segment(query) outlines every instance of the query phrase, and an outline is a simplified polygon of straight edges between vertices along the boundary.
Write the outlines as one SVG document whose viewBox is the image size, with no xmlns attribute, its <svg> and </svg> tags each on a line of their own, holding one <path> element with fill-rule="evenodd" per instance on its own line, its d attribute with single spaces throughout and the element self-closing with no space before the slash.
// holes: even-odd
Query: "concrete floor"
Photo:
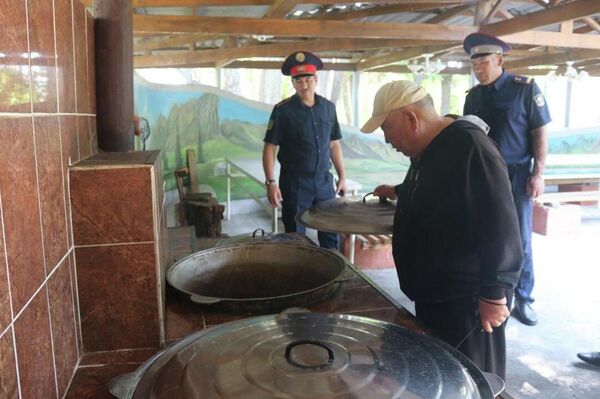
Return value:
<svg viewBox="0 0 600 399">
<path fill-rule="evenodd" d="M 576 356 L 576 352 L 600 351 L 600 208 L 585 207 L 582 225 L 577 233 L 543 236 L 534 233 L 533 246 L 536 275 L 535 302 L 534 307 L 538 313 L 539 323 L 534 327 L 528 327 L 510 318 L 507 328 L 508 363 L 507 368 L 507 391 L 512 397 L 525 399 L 534 398 L 554 399 L 581 398 L 600 399 L 600 369 L 580 361 Z M 234 215 L 230 221 L 223 221 L 223 232 L 231 235 L 248 234 L 258 227 L 270 232 L 270 219 L 267 213 L 258 213 Z M 396 274 L 393 268 L 366 271 L 371 278 L 410 311 L 414 311 L 414 305 L 400 291 Z M 307 235 L 316 240 L 314 232 L 309 230 Z"/>
</svg>

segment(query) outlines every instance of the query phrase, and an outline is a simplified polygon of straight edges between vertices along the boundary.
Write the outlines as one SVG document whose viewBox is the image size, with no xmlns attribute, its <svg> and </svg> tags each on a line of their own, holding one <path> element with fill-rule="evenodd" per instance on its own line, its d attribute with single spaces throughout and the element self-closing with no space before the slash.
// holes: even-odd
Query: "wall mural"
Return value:
<svg viewBox="0 0 600 399">
<path fill-rule="evenodd" d="M 250 100 L 213 87 L 196 84 L 175 86 L 150 83 L 135 74 L 135 113 L 149 120 L 152 133 L 146 144 L 146 149 L 163 149 L 164 173 L 168 191 L 176 189 L 174 170 L 185 165 L 186 150 L 192 148 L 196 150 L 198 159 L 197 170 L 200 183 L 212 187 L 219 201 L 226 201 L 226 179 L 223 175 L 225 157 L 251 159 L 260 164 L 264 136 L 272 105 Z M 395 151 L 378 134 L 364 135 L 354 126 L 341 125 L 343 138 L 342 143 L 348 178 L 362 184 L 362 193 L 368 192 L 381 183 L 395 184 L 400 183 L 409 165 L 408 159 Z M 571 129 L 549 133 L 549 154 L 561 154 L 571 157 L 576 154 L 600 154 L 600 127 L 582 129 Z M 249 179 L 236 179 L 232 187 L 232 199 L 249 199 L 251 195 L 264 196 L 264 188 Z M 579 172 L 576 159 L 574 164 L 560 164 L 557 168 L 549 167 L 549 173 Z M 586 162 L 585 169 L 579 168 L 580 172 L 600 171 L 600 162 L 596 162 L 594 157 L 594 162 Z"/>
<path fill-rule="evenodd" d="M 176 86 L 150 83 L 136 74 L 134 89 L 136 114 L 149 120 L 151 134 L 146 144 L 146 149 L 162 149 L 164 158 L 164 173 L 168 191 L 176 189 L 174 170 L 185 165 L 187 149 L 196 149 L 198 160 L 197 171 L 201 184 L 212 186 L 220 202 L 226 199 L 226 179 L 222 174 L 224 157 L 250 159 L 261 162 L 264 135 L 270 114 L 273 106 L 241 97 L 213 87 L 196 84 Z M 354 126 L 341 125 L 343 137 L 342 141 L 347 177 L 362 184 L 362 192 L 371 191 L 376 185 L 384 183 L 399 184 L 408 168 L 409 160 L 386 144 L 380 134 L 364 135 Z M 264 195 L 264 188 L 249 179 L 236 179 L 232 187 L 232 199 L 250 198 L 249 191 L 254 195 Z"/>
</svg>

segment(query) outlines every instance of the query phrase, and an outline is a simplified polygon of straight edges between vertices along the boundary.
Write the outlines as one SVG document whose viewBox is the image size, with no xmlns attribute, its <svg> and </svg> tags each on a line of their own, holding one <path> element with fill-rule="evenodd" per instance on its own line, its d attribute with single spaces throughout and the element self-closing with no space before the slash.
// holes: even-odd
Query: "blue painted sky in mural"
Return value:
<svg viewBox="0 0 600 399">
<path fill-rule="evenodd" d="M 148 82 L 143 79 L 136 76 L 134 87 L 134 94 L 136 99 L 144 99 L 141 101 L 136 101 L 135 106 L 135 110 L 136 114 L 149 120 L 151 126 L 155 125 L 156 121 L 160 115 L 166 118 L 174 105 L 182 104 L 190 100 L 198 98 L 207 92 L 213 91 L 209 87 L 198 85 L 180 85 L 174 86 L 154 84 Z M 223 96 L 223 91 L 219 91 L 219 120 L 223 120 L 222 115 L 235 115 L 235 119 L 242 120 L 246 122 L 258 124 L 267 124 L 270 113 L 272 107 L 262 103 L 246 100 L 245 101 L 240 97 L 230 99 Z M 217 88 L 213 90 L 217 94 Z"/>
</svg>

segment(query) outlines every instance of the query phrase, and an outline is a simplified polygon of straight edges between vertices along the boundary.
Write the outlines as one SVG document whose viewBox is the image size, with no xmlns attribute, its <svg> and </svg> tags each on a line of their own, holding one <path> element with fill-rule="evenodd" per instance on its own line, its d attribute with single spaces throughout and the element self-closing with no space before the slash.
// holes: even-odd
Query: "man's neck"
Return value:
<svg viewBox="0 0 600 399">
<path fill-rule="evenodd" d="M 313 93 L 313 95 L 307 98 L 304 98 L 299 96 L 300 99 L 303 104 L 308 107 L 312 107 L 315 103 L 315 96 Z"/>
<path fill-rule="evenodd" d="M 503 74 L 503 69 L 500 69 L 499 73 L 497 75 L 492 81 L 492 82 L 484 86 L 491 86 L 495 84 L 501 77 Z"/>
</svg>

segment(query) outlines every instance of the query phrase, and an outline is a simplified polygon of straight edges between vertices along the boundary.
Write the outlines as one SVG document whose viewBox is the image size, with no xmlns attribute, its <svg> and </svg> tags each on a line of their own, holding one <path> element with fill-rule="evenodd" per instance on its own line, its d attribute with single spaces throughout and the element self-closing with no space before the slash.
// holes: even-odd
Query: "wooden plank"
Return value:
<svg viewBox="0 0 600 399">
<path fill-rule="evenodd" d="M 456 47 L 458 45 L 453 44 L 449 45 L 430 46 L 406 49 L 406 50 L 396 52 L 379 56 L 372 57 L 361 62 L 357 66 L 359 71 L 364 71 L 388 65 L 402 61 L 409 60 L 420 57 L 424 54 L 434 54 L 447 51 Z"/>
<path fill-rule="evenodd" d="M 134 15 L 134 29 L 136 33 L 170 34 L 185 33 L 227 34 L 248 35 L 268 35 L 288 37 L 348 38 L 399 39 L 433 40 L 444 41 L 462 41 L 465 36 L 476 31 L 476 27 L 470 26 L 406 23 L 388 23 L 306 20 L 255 19 L 194 16 L 176 16 Z"/>
<path fill-rule="evenodd" d="M 562 53 L 547 54 L 530 57 L 504 63 L 504 69 L 511 70 L 540 65 L 549 65 L 563 63 L 570 61 L 575 61 L 599 58 L 600 56 L 600 50 L 573 50 Z"/>
<path fill-rule="evenodd" d="M 596 0 L 580 0 L 573 2 L 563 4 L 536 12 L 530 13 L 507 20 L 482 26 L 481 31 L 492 35 L 501 36 L 526 31 L 540 27 L 558 23 L 568 20 L 589 16 L 600 12 L 600 1 Z"/>
<path fill-rule="evenodd" d="M 297 0 L 276 0 L 266 13 L 265 12 L 264 18 L 285 18 L 296 6 L 300 2 Z"/>
<path fill-rule="evenodd" d="M 535 45 L 539 46 L 560 47 L 565 47 L 587 49 L 595 49 L 600 50 L 600 35 L 591 35 L 572 33 L 572 34 L 541 31 L 529 31 L 519 33 L 501 36 L 502 40 L 512 44 Z"/>
<path fill-rule="evenodd" d="M 140 8 L 147 7 L 186 7 L 209 6 L 242 6 L 265 5 L 270 5 L 274 4 L 276 0 L 131 0 L 132 7 Z M 418 4 L 419 0 L 364 0 L 360 3 L 367 4 L 388 4 L 392 2 L 399 4 Z M 299 0 L 298 3 L 311 4 L 333 5 L 343 3 L 354 3 L 353 1 L 345 0 Z M 442 5 L 456 3 L 456 0 L 427 0 L 430 2 L 434 2 Z M 91 7 L 94 0 L 81 0 L 86 7 Z"/>
<path fill-rule="evenodd" d="M 266 44 L 242 47 L 224 48 L 187 52 L 168 53 L 146 56 L 135 56 L 134 61 L 135 67 L 142 68 L 157 66 L 183 66 L 200 63 L 208 63 L 222 60 L 261 57 L 286 56 L 292 52 L 300 49 L 312 52 L 317 52 L 352 50 L 358 50 L 395 47 L 405 45 L 417 45 L 421 43 L 434 43 L 430 41 L 423 41 L 392 39 L 388 40 L 370 39 L 316 39 L 318 40 L 301 41 L 284 43 Z"/>
<path fill-rule="evenodd" d="M 545 193 L 534 200 L 539 203 L 556 202 L 560 203 L 569 202 L 575 202 L 590 201 L 600 200 L 600 191 L 576 191 L 572 192 L 561 192 Z"/>
<path fill-rule="evenodd" d="M 473 7 L 469 4 L 470 5 L 464 5 L 453 7 L 445 11 L 438 15 L 427 20 L 426 23 L 435 24 L 440 23 L 444 21 L 462 13 Z"/>
<path fill-rule="evenodd" d="M 361 18 L 405 12 L 415 12 L 427 10 L 438 9 L 446 5 L 452 5 L 450 4 L 442 4 L 434 2 L 421 2 L 423 3 L 405 4 L 397 4 L 354 10 L 343 12 L 339 12 L 331 14 L 326 13 L 318 15 L 311 19 L 342 20 L 347 20 Z M 468 3 L 467 7 L 470 7 L 473 3 L 473 1 L 457 1 L 451 4 L 459 4 Z"/>
<path fill-rule="evenodd" d="M 226 38 L 229 36 L 217 35 L 195 34 L 186 34 L 184 35 L 179 35 L 175 37 L 171 37 L 142 41 L 134 44 L 134 51 L 144 51 L 164 49 L 181 47 L 196 43 L 197 42 L 217 40 Z"/>
<path fill-rule="evenodd" d="M 591 17 L 585 17 L 581 19 L 589 26 L 598 32 L 600 32 L 600 24 L 599 24 Z"/>
</svg>

